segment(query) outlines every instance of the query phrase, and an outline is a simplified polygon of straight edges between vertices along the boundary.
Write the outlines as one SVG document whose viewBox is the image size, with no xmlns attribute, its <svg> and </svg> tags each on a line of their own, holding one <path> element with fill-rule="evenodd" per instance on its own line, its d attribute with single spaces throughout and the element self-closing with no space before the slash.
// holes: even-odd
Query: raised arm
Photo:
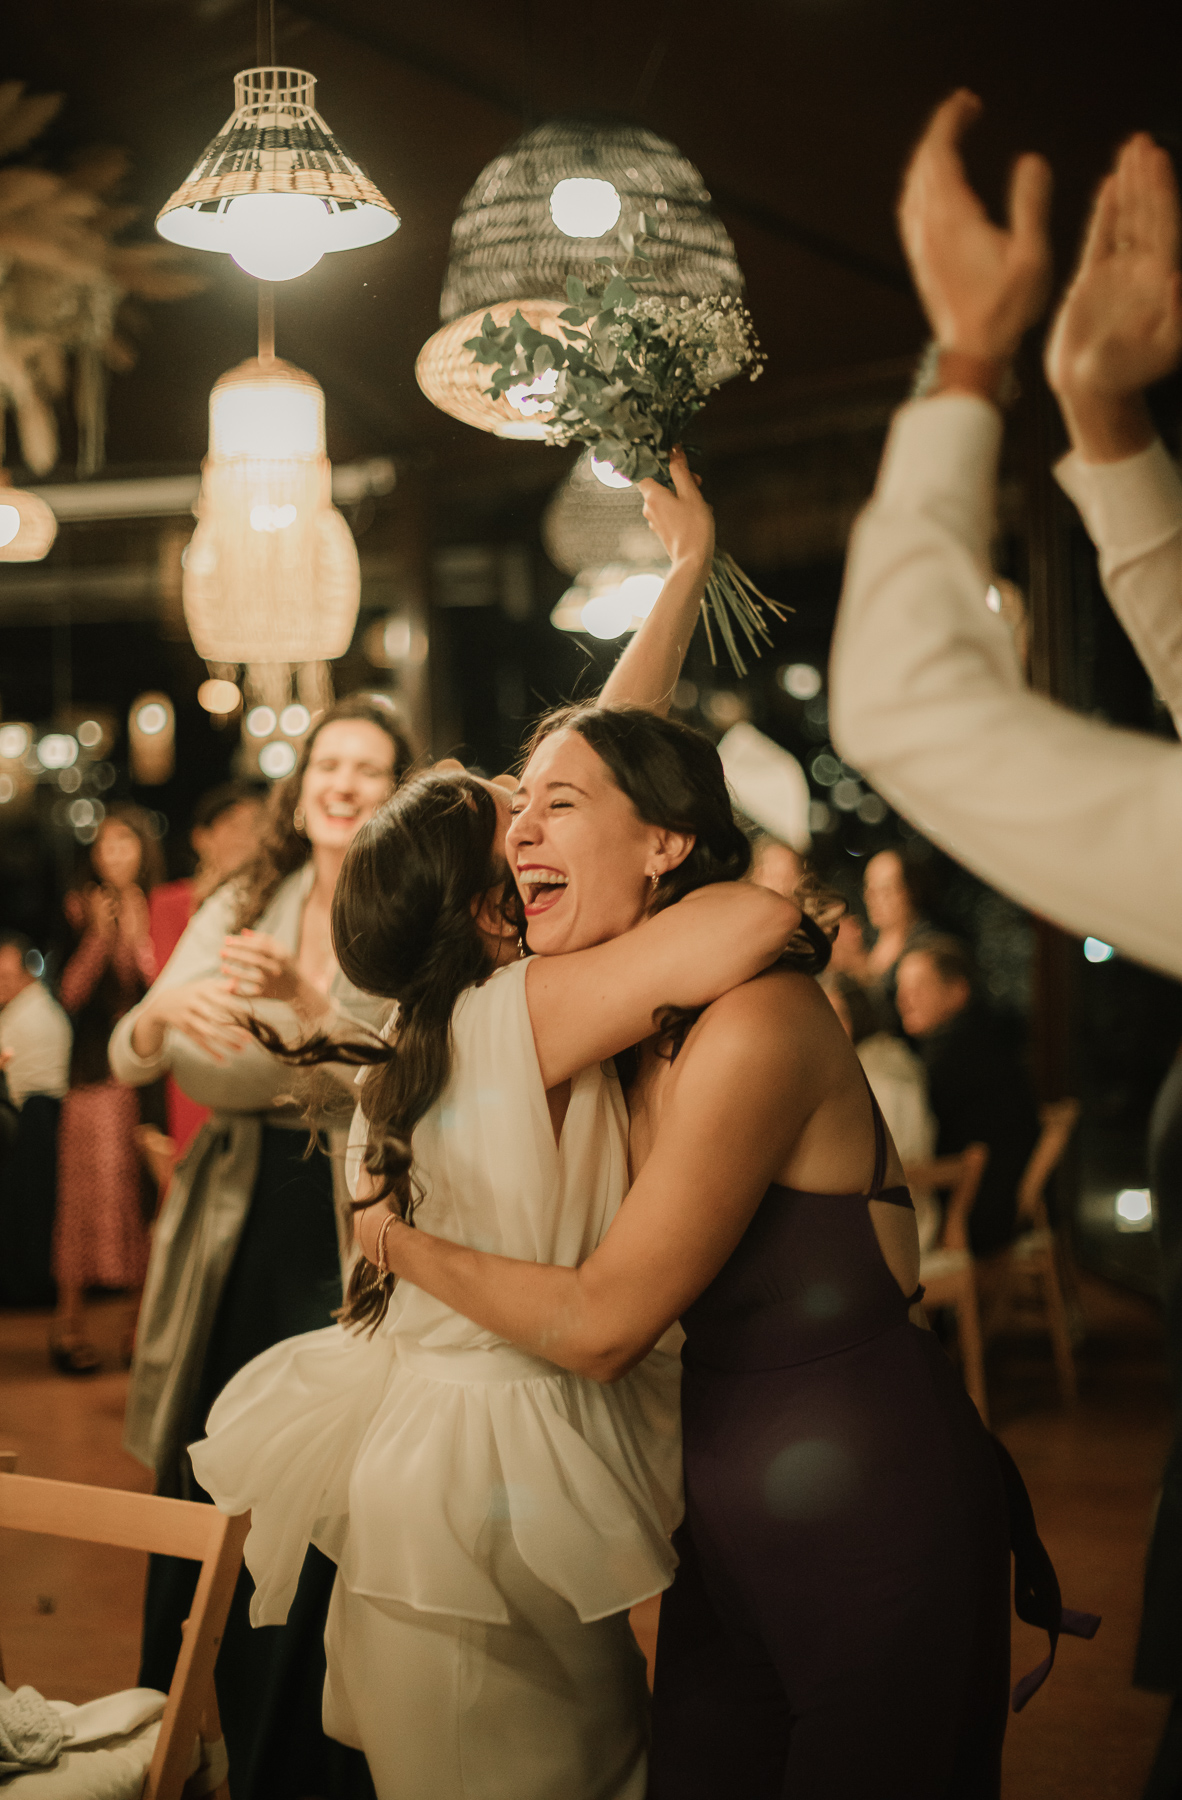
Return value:
<svg viewBox="0 0 1182 1800">
<path fill-rule="evenodd" d="M 713 513 L 703 500 L 683 452 L 675 450 L 670 461 L 674 492 L 652 479 L 638 484 L 645 497 L 644 513 L 669 555 L 671 567 L 654 607 L 626 647 L 602 691 L 599 704 L 606 706 L 633 704 L 667 715 L 698 616 L 714 553 Z"/>
<path fill-rule="evenodd" d="M 836 746 L 896 807 L 984 879 L 1077 933 L 1092 934 L 1172 973 L 1182 974 L 1182 944 L 1173 924 L 1182 900 L 1182 749 L 1083 719 L 1025 689 L 1007 626 L 985 606 L 1002 419 L 991 397 L 1026 325 L 1038 315 L 1045 284 L 1045 175 L 1035 161 L 1015 184 L 1010 231 L 991 226 L 964 179 L 955 139 L 976 109 L 970 97 L 959 95 L 940 109 L 909 173 L 900 213 L 919 289 L 942 347 L 939 395 L 906 406 L 894 422 L 875 493 L 853 536 L 832 656 L 831 713 Z"/>
<path fill-rule="evenodd" d="M 533 957 L 526 974 L 526 995 L 544 1087 L 550 1088 L 593 1063 L 612 1056 L 650 1036 L 661 1008 L 701 1008 L 774 964 L 801 924 L 799 907 L 769 890 L 744 882 L 726 882 L 701 889 L 611 941 L 569 954 Z"/>
<path fill-rule="evenodd" d="M 1079 267 L 1063 299 L 1048 342 L 1046 368 L 1071 438 L 1072 451 L 1055 473 L 1076 504 L 1098 549 L 1104 586 L 1146 669 L 1182 729 L 1182 480 L 1153 427 L 1143 390 L 1172 372 L 1182 356 L 1182 274 L 1178 271 L 1182 218 L 1171 159 L 1143 133 L 1123 145 L 1113 170 L 1098 191 Z"/>
</svg>

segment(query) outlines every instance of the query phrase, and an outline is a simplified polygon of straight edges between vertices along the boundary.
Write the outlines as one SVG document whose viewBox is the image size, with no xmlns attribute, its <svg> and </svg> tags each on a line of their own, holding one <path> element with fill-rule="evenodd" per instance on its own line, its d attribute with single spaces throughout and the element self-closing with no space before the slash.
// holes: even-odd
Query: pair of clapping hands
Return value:
<svg viewBox="0 0 1182 1800">
<path fill-rule="evenodd" d="M 1059 399 L 1074 446 L 1087 461 L 1115 461 L 1146 448 L 1154 436 L 1142 390 L 1171 372 L 1182 356 L 1182 279 L 1179 274 L 1180 216 L 1178 192 L 1170 157 L 1141 132 L 1126 141 L 1097 193 L 1081 257 L 1054 319 L 1044 355 L 1047 379 Z M 994 226 L 966 178 L 958 143 L 981 109 L 980 100 L 962 89 L 938 107 L 910 163 L 899 206 L 900 231 L 916 285 L 942 355 L 940 388 L 994 395 L 1025 333 L 1043 313 L 1051 291 L 1052 265 L 1048 229 L 1052 171 L 1038 155 L 1022 155 L 1012 170 L 1007 225 Z"/>
<path fill-rule="evenodd" d="M 183 1033 L 215 1060 L 220 1062 L 243 1049 L 251 1040 L 248 1028 L 253 1003 L 263 999 L 285 1001 L 307 1012 L 311 996 L 326 1004 L 300 971 L 292 954 L 272 936 L 248 930 L 224 938 L 221 955 L 222 974 L 154 991 L 142 1009 L 157 1029 L 169 1026 Z"/>
</svg>

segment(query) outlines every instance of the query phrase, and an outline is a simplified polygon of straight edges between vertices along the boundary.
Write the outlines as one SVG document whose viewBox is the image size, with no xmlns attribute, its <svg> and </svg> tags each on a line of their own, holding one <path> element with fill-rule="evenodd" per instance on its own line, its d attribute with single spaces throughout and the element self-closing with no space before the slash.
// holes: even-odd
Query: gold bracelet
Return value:
<svg viewBox="0 0 1182 1800">
<path fill-rule="evenodd" d="M 388 1212 L 386 1217 L 379 1228 L 375 1249 L 376 1253 L 374 1261 L 380 1276 L 385 1277 L 391 1273 L 385 1260 L 385 1237 L 390 1227 L 396 1220 L 396 1215 L 392 1212 Z"/>
</svg>

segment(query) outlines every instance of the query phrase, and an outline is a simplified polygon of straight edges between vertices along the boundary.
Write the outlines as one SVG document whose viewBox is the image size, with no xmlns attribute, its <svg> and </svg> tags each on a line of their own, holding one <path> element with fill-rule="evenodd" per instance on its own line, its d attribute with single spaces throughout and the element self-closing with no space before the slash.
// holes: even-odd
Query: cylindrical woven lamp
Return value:
<svg viewBox="0 0 1182 1800">
<path fill-rule="evenodd" d="M 132 779 L 138 785 L 159 785 L 169 780 L 175 770 L 175 715 L 171 698 L 164 692 L 141 693 L 132 703 L 128 717 L 128 734 Z"/>
<path fill-rule="evenodd" d="M 7 477 L 0 471 L 0 562 L 26 562 L 43 559 L 53 544 L 57 534 L 57 520 L 49 505 L 38 496 L 10 485 Z"/>
<path fill-rule="evenodd" d="M 348 155 L 314 107 L 315 78 L 306 71 L 282 67 L 256 67 L 235 76 L 235 110 L 157 217 L 157 230 L 169 241 L 192 248 L 230 253 L 246 270 L 263 278 L 284 279 L 307 271 L 325 253 L 379 242 L 398 229 L 400 217 L 355 160 Z M 265 236 L 280 261 L 264 268 L 258 260 Z"/>
<path fill-rule="evenodd" d="M 466 196 L 454 225 L 440 308 L 443 328 L 424 345 L 415 370 L 424 393 L 445 412 L 498 435 L 544 435 L 544 426 L 529 433 L 504 428 L 521 424 L 504 401 L 486 401 L 480 393 L 488 378 L 463 348 L 464 340 L 477 335 L 486 310 L 505 324 L 517 307 L 540 329 L 555 329 L 532 318 L 529 308 L 555 302 L 553 318 L 566 306 L 566 281 L 571 274 L 588 283 L 600 279 L 610 223 L 595 235 L 575 238 L 555 221 L 554 199 L 561 184 L 586 183 L 618 195 L 621 220 L 631 223 L 640 212 L 658 220 L 657 236 L 644 244 L 652 260 L 644 268 L 651 279 L 645 291 L 669 297 L 742 293 L 743 283 L 730 238 L 714 212 L 699 172 L 669 141 L 641 126 L 574 118 L 553 120 L 528 132 L 485 168 Z"/>
<path fill-rule="evenodd" d="M 360 573 L 356 547 L 348 525 L 331 504 L 331 467 L 325 452 L 323 393 L 311 376 L 278 358 L 248 360 L 216 382 L 210 398 L 210 445 L 197 504 L 198 524 L 184 559 L 183 600 L 186 617 L 197 653 L 213 663 L 279 665 L 313 663 L 343 656 L 352 639 L 360 597 Z"/>
</svg>

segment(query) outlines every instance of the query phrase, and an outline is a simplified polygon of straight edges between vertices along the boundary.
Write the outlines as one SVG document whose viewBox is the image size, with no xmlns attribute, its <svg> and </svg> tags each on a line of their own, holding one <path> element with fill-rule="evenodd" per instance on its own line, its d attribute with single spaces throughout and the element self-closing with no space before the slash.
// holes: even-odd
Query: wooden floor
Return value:
<svg viewBox="0 0 1182 1800">
<path fill-rule="evenodd" d="M 1165 1713 L 1165 1700 L 1133 1690 L 1130 1683 L 1145 1542 L 1170 1429 L 1169 1397 L 1154 1313 L 1147 1303 L 1096 1282 L 1085 1282 L 1082 1295 L 1090 1335 L 1082 1357 L 1082 1400 L 1070 1414 L 1058 1408 L 1048 1359 L 1039 1344 L 1008 1346 L 990 1369 L 994 1422 L 1027 1478 L 1044 1540 L 1056 1564 L 1067 1603 L 1103 1613 L 1104 1625 L 1091 1645 L 1065 1639 L 1050 1683 L 1009 1727 L 1004 1800 L 1137 1800 Z M 10 1684 L 28 1682 L 52 1697 L 81 1701 L 135 1682 L 144 1564 L 138 1555 L 0 1533 L 0 1641 Z M 115 1368 L 121 1318 L 114 1304 L 97 1309 L 97 1338 L 111 1360 L 111 1370 L 84 1382 L 57 1376 L 45 1360 L 45 1315 L 0 1312 L 0 1450 L 16 1450 L 21 1472 L 144 1491 L 148 1475 L 119 1444 L 127 1377 Z M 1045 1654 L 1045 1637 L 1014 1621 L 1014 1669 L 1023 1673 Z M 636 1635 L 650 1654 L 655 1633 L 656 1601 L 634 1611 Z"/>
</svg>

